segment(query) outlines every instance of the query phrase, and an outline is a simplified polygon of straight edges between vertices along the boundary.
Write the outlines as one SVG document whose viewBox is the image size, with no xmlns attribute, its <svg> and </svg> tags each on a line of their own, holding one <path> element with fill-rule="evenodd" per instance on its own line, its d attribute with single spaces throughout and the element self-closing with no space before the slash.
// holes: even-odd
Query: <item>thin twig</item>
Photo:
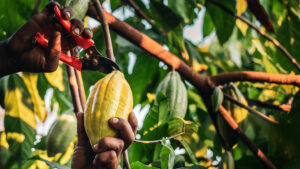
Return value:
<svg viewBox="0 0 300 169">
<path fill-rule="evenodd" d="M 164 140 L 161 139 L 160 140 L 156 140 L 146 141 L 140 140 L 136 140 L 133 142 L 145 144 L 160 143 Z M 185 134 L 185 125 L 184 123 L 182 132 L 172 136 L 164 138 L 167 140 L 170 140 L 182 135 Z"/>
<path fill-rule="evenodd" d="M 237 100 L 233 98 L 227 94 L 224 93 L 224 98 L 227 99 L 237 105 L 247 110 L 251 113 L 253 113 L 253 114 L 258 116 L 269 122 L 274 123 L 272 124 L 277 124 L 279 123 L 275 120 L 274 120 L 260 112 L 246 105 L 245 105 Z"/>
<path fill-rule="evenodd" d="M 275 105 L 270 103 L 258 101 L 258 100 L 251 99 L 247 98 L 248 103 L 250 104 L 257 105 L 257 106 L 271 109 L 278 110 L 282 111 L 289 112 L 291 108 L 291 105 L 287 104 Z"/>
<path fill-rule="evenodd" d="M 128 151 L 126 149 L 123 153 L 123 161 L 124 165 L 127 169 L 131 169 L 128 155 Z"/>
<path fill-rule="evenodd" d="M 216 85 L 222 85 L 231 82 L 243 81 L 254 82 L 264 82 L 280 84 L 285 84 L 289 85 L 300 86 L 300 75 L 293 75 L 277 74 L 273 74 L 264 72 L 248 71 L 243 71 L 239 72 L 233 72 L 221 73 L 217 75 L 209 77 L 212 82 Z"/>
<path fill-rule="evenodd" d="M 245 23 L 250 27 L 253 29 L 262 36 L 273 43 L 289 60 L 293 63 L 296 68 L 300 71 L 300 65 L 292 55 L 275 39 L 266 33 L 261 30 L 244 17 L 236 15 L 235 13 L 228 8 L 222 4 L 214 0 L 210 0 L 207 2 L 210 2 L 215 5 L 222 9 L 224 11 L 228 13 L 238 19 Z"/>
<path fill-rule="evenodd" d="M 101 22 L 104 35 L 104 38 L 106 47 L 106 51 L 107 57 L 113 61 L 115 61 L 115 57 L 114 57 L 112 44 L 110 35 L 109 26 L 107 22 L 106 18 L 104 14 L 103 9 L 99 0 L 94 0 L 94 5 L 96 9 L 98 16 L 99 14 L 100 22 Z"/>
<path fill-rule="evenodd" d="M 138 15 L 139 16 L 144 19 L 150 24 L 153 26 L 154 25 L 152 20 L 145 14 L 133 0 L 124 0 L 127 1 L 129 5 L 133 8 L 134 8 L 134 9 Z"/>
<path fill-rule="evenodd" d="M 256 146 L 240 128 L 237 123 L 229 114 L 226 109 L 222 106 L 220 106 L 219 110 L 220 114 L 229 125 L 236 133 L 241 139 L 248 147 L 253 153 L 253 154 L 259 158 L 261 162 L 265 165 L 265 167 L 272 169 L 276 169 L 276 167 L 261 150 Z"/>
<path fill-rule="evenodd" d="M 33 10 L 32 11 L 32 15 L 34 15 L 38 13 L 38 10 L 41 0 L 36 0 L 36 2 Z"/>
<path fill-rule="evenodd" d="M 84 110 L 85 109 L 86 99 L 86 93 L 85 93 L 83 81 L 81 72 L 77 70 L 75 70 L 75 72 L 78 88 L 79 95 L 82 109 Z M 77 52 L 75 51 L 77 50 L 71 50 L 73 51 L 72 55 L 76 55 L 74 56 L 79 57 L 79 54 L 81 53 Z"/>
<path fill-rule="evenodd" d="M 79 92 L 77 82 L 74 68 L 68 65 L 66 65 L 66 68 L 68 76 L 69 85 L 71 93 L 73 106 L 74 106 L 74 111 L 75 113 L 79 112 L 83 112 L 83 110 L 81 104 Z M 69 50 L 66 54 L 70 56 L 71 54 Z"/>
</svg>

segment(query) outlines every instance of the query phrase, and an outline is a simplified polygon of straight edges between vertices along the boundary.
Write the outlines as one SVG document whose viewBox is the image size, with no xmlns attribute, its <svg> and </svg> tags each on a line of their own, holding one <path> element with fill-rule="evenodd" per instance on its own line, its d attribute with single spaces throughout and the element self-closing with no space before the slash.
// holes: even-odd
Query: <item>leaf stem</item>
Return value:
<svg viewBox="0 0 300 169">
<path fill-rule="evenodd" d="M 253 114 L 258 116 L 269 122 L 274 124 L 278 124 L 279 123 L 275 120 L 274 120 L 260 112 L 250 107 L 243 104 L 237 100 L 233 98 L 227 94 L 224 93 L 224 98 L 243 108 L 247 110 L 251 113 L 253 113 Z"/>
</svg>

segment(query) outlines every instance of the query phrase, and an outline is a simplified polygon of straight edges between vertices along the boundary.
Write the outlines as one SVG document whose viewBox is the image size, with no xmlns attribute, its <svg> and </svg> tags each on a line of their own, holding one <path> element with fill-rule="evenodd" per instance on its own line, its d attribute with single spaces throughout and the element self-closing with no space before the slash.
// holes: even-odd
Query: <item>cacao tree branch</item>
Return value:
<svg viewBox="0 0 300 169">
<path fill-rule="evenodd" d="M 95 8 L 96 8 L 97 13 L 99 17 L 100 22 L 101 22 L 104 35 L 104 38 L 106 47 L 106 51 L 107 57 L 113 61 L 115 61 L 115 57 L 114 57 L 112 44 L 111 39 L 109 28 L 109 26 L 106 19 L 105 15 L 104 15 L 102 6 L 99 0 L 93 0 Z"/>
<path fill-rule="evenodd" d="M 289 112 L 291 108 L 291 105 L 287 104 L 275 105 L 270 103 L 258 101 L 258 100 L 249 99 L 247 98 L 248 103 L 250 104 L 257 105 L 257 106 L 271 109 L 283 111 L 285 112 Z"/>
<path fill-rule="evenodd" d="M 111 28 L 114 31 L 127 40 L 143 49 L 158 59 L 164 62 L 165 64 L 178 71 L 182 77 L 188 81 L 198 90 L 200 95 L 202 96 L 211 118 L 214 126 L 217 126 L 216 120 L 216 116 L 211 109 L 210 99 L 212 92 L 215 87 L 215 85 L 209 78 L 198 73 L 194 71 L 186 64 L 182 61 L 176 56 L 170 52 L 166 50 L 158 43 L 149 37 L 142 33 L 138 31 L 126 23 L 119 20 L 107 12 L 105 10 L 104 13 Z M 89 10 L 88 15 L 96 19 L 98 19 L 97 15 L 91 10 Z M 259 151 L 258 155 L 256 154 L 259 159 L 261 159 L 261 155 L 263 154 L 265 159 L 267 159 L 267 164 L 270 162 L 267 157 L 260 151 Z M 223 145 L 225 145 L 223 139 L 220 135 L 218 128 L 216 128 L 217 133 Z M 244 138 L 242 139 L 249 148 L 254 145 L 248 145 Z M 272 162 L 269 168 L 274 168 Z M 229 119 L 233 120 L 230 115 Z"/>
<path fill-rule="evenodd" d="M 79 96 L 81 104 L 82 110 L 86 109 L 85 108 L 86 100 L 86 94 L 84 89 L 84 85 L 83 83 L 81 71 L 80 71 L 73 69 L 75 70 L 75 74 L 78 87 Z M 81 54 L 74 49 L 73 51 L 73 55 L 76 55 L 74 56 L 79 57 L 79 54 Z"/>
<path fill-rule="evenodd" d="M 128 151 L 126 149 L 123 153 L 123 160 L 124 164 L 123 169 L 125 165 L 125 168 L 130 169 L 131 169 L 128 155 Z"/>
<path fill-rule="evenodd" d="M 247 110 L 251 113 L 253 113 L 253 114 L 258 116 L 269 122 L 274 124 L 278 124 L 279 123 L 275 120 L 274 120 L 260 112 L 246 105 L 245 105 L 237 100 L 233 98 L 227 94 L 224 93 L 224 98 L 243 108 Z"/>
<path fill-rule="evenodd" d="M 241 20 L 243 22 L 253 29 L 263 37 L 271 42 L 286 56 L 299 71 L 300 71 L 300 65 L 296 60 L 280 43 L 280 42 L 275 39 L 271 36 L 261 30 L 244 17 L 236 15 L 235 13 L 228 8 L 222 4 L 214 0 L 209 0 L 206 2 L 209 2 L 217 6 L 224 11 L 233 16 L 237 19 Z"/>
<path fill-rule="evenodd" d="M 266 168 L 275 169 L 276 169 L 276 167 L 266 156 L 247 136 L 240 128 L 238 125 L 238 124 L 229 114 L 226 109 L 222 106 L 220 106 L 219 111 L 219 112 L 224 119 L 235 132 L 240 138 L 248 147 L 253 153 L 253 154 L 257 156 L 261 162 L 265 165 Z"/>
<path fill-rule="evenodd" d="M 133 8 L 134 8 L 135 11 L 138 15 L 139 16 L 147 21 L 147 22 L 153 26 L 154 25 L 152 20 L 145 14 L 133 0 L 124 0 Z"/>
<path fill-rule="evenodd" d="M 216 85 L 221 85 L 226 83 L 240 81 L 259 82 L 264 82 L 280 84 L 287 84 L 294 85 L 299 87 L 300 85 L 300 75 L 292 75 L 276 74 L 272 74 L 263 72 L 247 71 L 243 71 L 241 72 L 236 72 L 224 73 L 213 76 L 210 77 L 211 81 Z"/>
</svg>

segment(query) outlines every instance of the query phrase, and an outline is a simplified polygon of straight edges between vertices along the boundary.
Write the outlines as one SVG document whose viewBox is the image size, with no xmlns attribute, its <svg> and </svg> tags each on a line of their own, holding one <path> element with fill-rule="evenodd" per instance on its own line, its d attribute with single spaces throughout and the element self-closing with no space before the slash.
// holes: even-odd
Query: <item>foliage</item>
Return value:
<svg viewBox="0 0 300 169">
<path fill-rule="evenodd" d="M 248 26 L 238 21 L 234 17 L 215 5 L 209 0 L 149 0 L 151 1 L 136 0 L 135 2 L 146 15 L 153 20 L 153 25 L 144 24 L 138 17 L 130 15 L 124 21 L 168 48 L 172 52 L 190 65 L 205 65 L 208 69 L 200 74 L 211 76 L 226 72 L 249 70 L 279 74 L 300 74 L 294 66 L 273 43 L 265 39 Z M 203 100 L 194 87 L 185 81 L 188 98 L 188 104 L 187 113 L 184 119 L 176 118 L 167 121 L 164 115 L 169 114 L 168 99 L 162 93 L 158 93 L 156 97 L 153 96 L 160 82 L 170 70 L 164 64 L 113 32 L 111 32 L 113 46 L 117 62 L 129 83 L 133 91 L 134 106 L 150 107 L 145 118 L 138 131 L 138 140 L 163 140 L 159 143 L 149 144 L 133 143 L 128 150 L 132 169 L 153 169 L 157 168 L 168 169 L 174 168 L 191 169 L 212 168 L 211 165 L 218 165 L 222 156 L 222 146 L 208 112 Z M 4 168 L 32 168 L 69 167 L 75 141 L 71 142 L 65 152 L 59 153 L 54 157 L 47 157 L 45 138 L 47 131 L 41 131 L 51 122 L 51 114 L 58 115 L 73 111 L 73 109 L 66 71 L 64 65 L 60 65 L 54 73 L 21 73 L 8 76 L 0 79 L 0 104 L 5 110 L 5 131 L 0 132 L 0 160 Z M 279 125 L 271 124 L 249 113 L 247 127 L 245 133 L 269 158 L 279 168 L 300 168 L 300 145 L 299 123 L 300 117 L 300 95 L 297 88 L 289 85 L 282 85 L 262 83 L 237 82 L 236 85 L 246 98 L 277 105 L 292 103 L 292 108 L 290 112 L 256 107 L 262 113 L 278 121 Z M 300 62 L 299 52 L 300 44 L 300 16 L 299 1 L 273 0 L 260 1 L 267 13 L 276 31 L 271 36 L 276 39 Z M 0 40 L 6 40 L 23 24 L 31 17 L 31 12 L 35 4 L 36 0 L 11 0 L 9 1 L 0 1 Z M 245 144 L 239 143 L 231 149 L 236 168 L 264 168 L 260 161 L 249 151 Z M 247 0 L 219 0 L 219 2 L 241 16 L 249 20 L 263 31 L 268 33 L 252 13 L 246 7 Z M 103 77 L 103 73 L 86 71 L 82 73 L 86 95 L 90 92 L 90 87 Z M 203 24 L 195 36 L 199 36 L 199 41 L 193 42 L 183 34 L 186 27 L 191 26 L 198 18 Z M 106 53 L 101 28 L 94 33 L 95 44 L 101 52 Z M 104 3 L 110 3 L 110 7 L 122 13 L 122 10 L 134 11 L 131 7 L 125 6 L 120 7 L 121 0 L 111 0 Z M 49 1 L 42 0 L 39 9 L 40 12 Z M 169 140 L 169 138 L 183 131 L 184 134 Z M 214 107 L 220 106 L 219 100 Z M 135 113 L 140 119 L 140 112 Z"/>
</svg>

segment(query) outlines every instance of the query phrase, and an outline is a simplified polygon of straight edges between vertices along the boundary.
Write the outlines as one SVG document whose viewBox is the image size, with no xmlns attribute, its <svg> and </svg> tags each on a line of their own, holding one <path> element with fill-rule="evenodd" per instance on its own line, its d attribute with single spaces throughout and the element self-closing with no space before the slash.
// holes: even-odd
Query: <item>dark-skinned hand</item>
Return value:
<svg viewBox="0 0 300 169">
<path fill-rule="evenodd" d="M 72 38 L 60 24 L 56 18 L 54 14 L 54 4 L 60 5 L 56 3 L 50 3 L 44 8 L 42 12 L 35 15 L 16 32 L 12 37 L 7 40 L 7 43 L 9 51 L 9 55 L 14 58 L 18 71 L 37 72 L 51 72 L 57 69 L 58 65 L 60 51 L 64 51 L 69 50 L 77 46 L 75 42 Z M 77 19 L 73 19 L 69 21 L 72 23 L 72 33 L 76 36 L 82 35 L 87 38 L 92 38 L 92 33 L 89 29 L 85 29 L 83 24 L 81 20 Z M 38 32 L 44 34 L 49 41 L 48 49 L 44 49 L 37 44 L 34 45 L 32 42 L 33 36 Z M 65 9 L 61 9 L 62 15 L 64 18 L 69 20 L 73 14 L 72 8 L 68 7 L 63 8 Z"/>
<path fill-rule="evenodd" d="M 131 112 L 127 121 L 123 119 L 115 117 L 109 120 L 109 125 L 118 132 L 118 138 L 114 137 L 106 137 L 101 139 L 98 143 L 94 145 L 90 145 L 90 143 L 85 131 L 84 126 L 84 113 L 77 113 L 77 125 L 78 141 L 74 151 L 71 167 L 73 169 L 117 169 L 119 164 L 120 159 L 122 152 L 128 148 L 130 144 L 134 141 L 137 129 L 137 121 L 135 115 Z"/>
</svg>

